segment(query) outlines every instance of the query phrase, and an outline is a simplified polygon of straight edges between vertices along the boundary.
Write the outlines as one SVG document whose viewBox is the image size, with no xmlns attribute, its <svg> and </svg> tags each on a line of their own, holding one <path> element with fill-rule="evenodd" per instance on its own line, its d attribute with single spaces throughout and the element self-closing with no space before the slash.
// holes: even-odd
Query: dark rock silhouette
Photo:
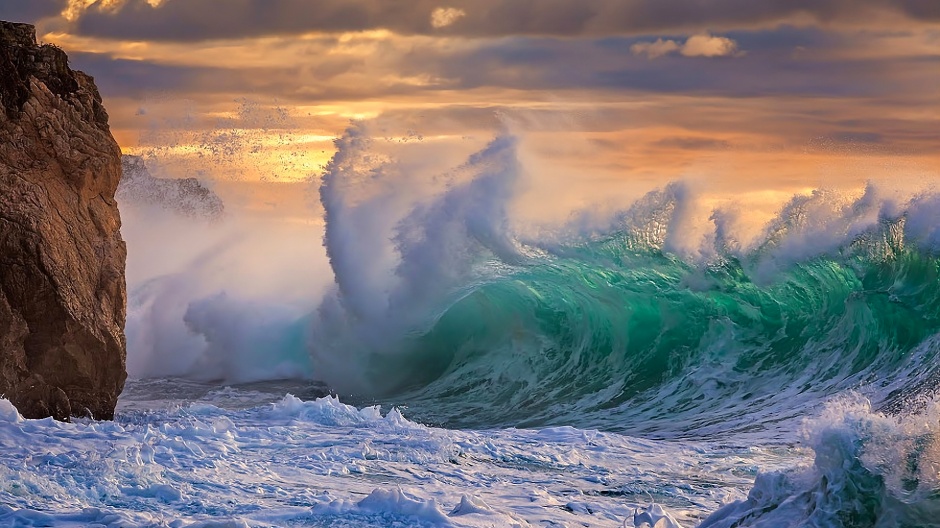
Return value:
<svg viewBox="0 0 940 528">
<path fill-rule="evenodd" d="M 136 205 L 153 206 L 192 218 L 200 218 L 212 221 L 220 219 L 224 213 L 224 205 L 221 198 L 194 178 L 170 179 L 153 177 L 147 168 L 143 159 L 137 156 L 125 155 L 122 159 L 123 175 L 115 197 L 121 205 Z"/>
<path fill-rule="evenodd" d="M 66 53 L 52 45 L 37 45 L 33 26 L 0 21 L 0 245 L 0 391 L 26 418 L 85 416 L 110 420 L 126 377 L 124 324 L 126 299 L 125 270 L 126 248 L 120 234 L 121 221 L 114 197 L 121 175 L 120 149 L 109 131 L 108 117 L 92 78 L 69 68 Z"/>
</svg>

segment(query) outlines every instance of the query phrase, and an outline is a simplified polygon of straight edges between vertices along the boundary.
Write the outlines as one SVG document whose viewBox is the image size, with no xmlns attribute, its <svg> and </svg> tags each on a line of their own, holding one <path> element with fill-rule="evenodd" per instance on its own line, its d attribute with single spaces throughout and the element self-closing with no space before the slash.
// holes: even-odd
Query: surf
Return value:
<svg viewBox="0 0 940 528">
<path fill-rule="evenodd" d="M 721 438 L 747 433 L 784 440 L 799 419 L 842 391 L 858 390 L 883 409 L 903 409 L 935 391 L 934 361 L 939 323 L 937 195 L 927 191 L 904 196 L 872 184 L 855 193 L 821 190 L 793 196 L 762 228 L 750 227 L 734 202 L 708 210 L 693 185 L 679 181 L 651 191 L 621 209 L 574 211 L 561 220 L 537 225 L 520 221 L 519 200 L 538 176 L 524 152 L 525 138 L 509 126 L 455 167 L 430 170 L 421 156 L 406 157 L 374 135 L 367 123 L 354 123 L 336 143 L 337 151 L 321 178 L 310 180 L 324 220 L 310 229 L 251 228 L 247 219 L 229 218 L 217 225 L 191 227 L 180 262 L 163 262 L 150 274 L 133 269 L 128 330 L 132 375 L 141 378 L 175 376 L 219 383 L 250 383 L 290 378 L 322 382 L 352 403 L 405 406 L 414 420 L 450 427 L 531 427 L 575 425 L 653 438 Z M 281 232 L 303 255 L 300 261 L 258 258 L 259 242 Z M 129 211 L 129 231 L 152 229 L 154 211 Z M 263 276 L 247 280 L 242 268 L 223 273 L 223 262 L 257 262 Z"/>
<path fill-rule="evenodd" d="M 682 182 L 656 189 L 589 232 L 572 222 L 555 230 L 566 235 L 535 239 L 513 231 L 509 204 L 524 170 L 513 137 L 499 137 L 456 170 L 463 176 L 409 209 L 396 202 L 395 193 L 374 195 L 365 201 L 349 200 L 351 185 L 382 175 L 393 163 L 375 165 L 362 129 L 354 128 L 338 144 L 340 149 L 319 189 L 326 213 L 325 244 L 338 284 L 320 307 L 313 338 L 314 369 L 332 386 L 369 395 L 384 403 L 406 405 L 417 419 L 450 427 L 577 425 L 652 437 L 711 438 L 758 430 L 773 436 L 841 390 L 860 390 L 882 403 L 926 388 L 940 324 L 935 194 L 919 194 L 902 201 L 870 184 L 858 197 L 823 190 L 793 197 L 755 240 L 745 245 L 735 233 L 733 212 L 718 209 L 711 213 L 712 231 L 690 248 L 685 230 L 694 196 Z M 360 227 L 374 223 L 382 227 L 366 235 Z"/>
</svg>

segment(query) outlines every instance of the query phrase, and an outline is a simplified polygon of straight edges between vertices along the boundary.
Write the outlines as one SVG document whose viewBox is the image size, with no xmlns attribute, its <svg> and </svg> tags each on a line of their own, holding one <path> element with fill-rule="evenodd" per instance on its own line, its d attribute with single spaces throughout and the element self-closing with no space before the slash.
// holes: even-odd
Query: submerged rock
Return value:
<svg viewBox="0 0 940 528">
<path fill-rule="evenodd" d="M 120 150 L 109 130 L 108 117 L 92 78 L 69 68 L 66 53 L 52 45 L 37 45 L 33 26 L 0 21 L 0 267 L 0 393 L 14 404 L 26 418 L 85 416 L 110 420 L 126 377 L 124 332 L 126 293 L 124 273 L 126 249 L 120 234 L 121 221 L 114 195 L 121 176 Z"/>
<path fill-rule="evenodd" d="M 220 219 L 224 213 L 224 205 L 220 197 L 194 178 L 170 179 L 153 177 L 142 158 L 125 154 L 122 159 L 122 167 L 123 175 L 115 197 L 123 205 L 140 205 L 156 207 L 174 212 L 180 215 L 192 218 L 200 218 L 214 221 Z"/>
</svg>

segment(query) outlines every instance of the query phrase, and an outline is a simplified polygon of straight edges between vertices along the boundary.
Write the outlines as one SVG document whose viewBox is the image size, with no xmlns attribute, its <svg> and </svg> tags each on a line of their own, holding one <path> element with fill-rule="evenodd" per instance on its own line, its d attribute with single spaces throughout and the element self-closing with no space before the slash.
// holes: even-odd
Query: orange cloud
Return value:
<svg viewBox="0 0 940 528">
<path fill-rule="evenodd" d="M 434 10 L 431 15 L 431 23 L 434 28 L 443 28 L 451 25 L 461 18 L 467 15 L 463 9 L 439 7 Z"/>
<path fill-rule="evenodd" d="M 673 40 L 665 40 L 661 38 L 653 42 L 642 42 L 632 45 L 630 49 L 634 55 L 645 55 L 650 59 L 654 59 L 680 50 L 682 46 Z"/>
<path fill-rule="evenodd" d="M 727 37 L 713 36 L 707 33 L 702 33 L 690 36 L 683 45 L 674 40 L 665 40 L 660 38 L 652 42 L 640 42 L 631 46 L 630 50 L 635 55 L 645 55 L 649 60 L 675 53 L 688 57 L 716 57 L 739 56 L 743 54 L 739 49 L 737 42 Z"/>
<path fill-rule="evenodd" d="M 684 56 L 693 57 L 718 57 L 735 55 L 739 53 L 737 43 L 733 40 L 725 37 L 713 36 L 707 33 L 690 36 L 679 52 Z"/>
<path fill-rule="evenodd" d="M 500 115 L 524 114 L 578 121 L 578 127 L 529 134 L 532 148 L 548 167 L 567 167 L 549 187 L 568 204 L 588 203 L 630 185 L 638 192 L 672 179 L 701 178 L 717 193 L 780 191 L 785 198 L 793 189 L 850 185 L 893 171 L 892 165 L 933 175 L 940 166 L 937 156 L 940 70 L 928 67 L 937 58 L 937 25 L 928 12 L 916 20 L 905 8 L 863 0 L 851 11 L 835 0 L 823 0 L 801 11 L 790 4 L 717 0 L 713 3 L 604 0 L 533 2 L 510 0 L 415 0 L 404 7 L 381 0 L 160 0 L 71 0 L 69 15 L 75 22 L 49 22 L 41 35 L 69 51 L 73 66 L 96 76 L 121 145 L 138 153 L 154 152 L 189 168 L 212 158 L 217 165 L 245 165 L 243 177 L 287 180 L 314 172 L 333 153 L 329 138 L 342 132 L 349 119 L 376 119 L 388 124 L 388 138 L 406 137 L 409 130 L 453 149 L 492 137 Z M 237 120 L 238 100 L 246 97 L 288 107 L 297 124 L 292 129 Z M 230 136 L 248 147 L 216 156 L 217 139 Z M 192 110 L 178 120 L 160 119 L 172 101 Z M 855 11 L 892 13 L 891 18 L 855 17 Z M 168 103 L 148 102 L 152 93 Z M 724 57 L 737 60 L 690 60 Z"/>
</svg>

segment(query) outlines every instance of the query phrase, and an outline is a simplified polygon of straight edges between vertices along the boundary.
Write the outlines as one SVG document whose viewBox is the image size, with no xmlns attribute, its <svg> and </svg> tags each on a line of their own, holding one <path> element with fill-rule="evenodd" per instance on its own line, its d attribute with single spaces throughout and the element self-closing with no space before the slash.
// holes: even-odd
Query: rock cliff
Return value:
<svg viewBox="0 0 940 528">
<path fill-rule="evenodd" d="M 69 68 L 66 53 L 51 45 L 37 45 L 33 26 L 0 21 L 0 267 L 0 394 L 12 401 L 26 418 L 53 417 L 64 420 L 72 416 L 90 415 L 99 419 L 111 419 L 126 377 L 124 332 L 126 292 L 124 273 L 126 249 L 120 234 L 120 218 L 114 195 L 121 176 L 121 152 L 109 130 L 108 117 L 92 78 Z"/>
<path fill-rule="evenodd" d="M 216 221 L 224 216 L 224 204 L 220 197 L 194 178 L 170 179 L 153 177 L 147 168 L 143 159 L 137 156 L 125 155 L 122 160 L 123 175 L 116 196 L 121 206 L 142 206 L 157 207 L 186 217 Z"/>
</svg>

